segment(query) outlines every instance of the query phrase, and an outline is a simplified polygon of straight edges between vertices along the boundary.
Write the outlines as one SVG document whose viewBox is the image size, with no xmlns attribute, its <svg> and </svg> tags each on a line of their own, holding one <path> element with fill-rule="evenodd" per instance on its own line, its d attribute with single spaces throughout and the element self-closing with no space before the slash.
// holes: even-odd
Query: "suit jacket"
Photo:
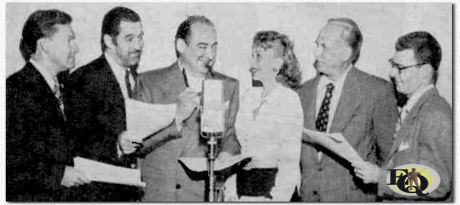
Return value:
<svg viewBox="0 0 460 205">
<path fill-rule="evenodd" d="M 395 140 L 390 153 L 390 156 L 384 167 L 386 169 L 393 169 L 398 166 L 406 164 L 421 164 L 432 168 L 439 173 L 441 180 L 440 186 L 427 196 L 429 197 L 421 200 L 452 200 L 452 188 L 453 174 L 452 169 L 453 157 L 452 130 L 453 132 L 452 121 L 452 109 L 445 99 L 440 96 L 436 88 L 433 88 L 425 92 L 422 96 L 411 109 L 401 125 L 395 136 Z M 420 197 L 406 197 L 392 191 L 387 185 L 386 179 L 387 171 L 381 173 L 379 184 L 379 195 L 384 196 L 384 199 L 399 200 L 415 200 Z"/>
<path fill-rule="evenodd" d="M 352 67 L 345 80 L 341 94 L 330 129 L 330 133 L 342 133 L 347 140 L 364 160 L 380 164 L 389 155 L 398 114 L 393 89 L 391 83 L 360 71 L 356 68 Z M 361 180 L 355 177 L 350 163 L 320 146 L 304 141 L 301 152 L 301 161 L 302 179 L 300 192 L 303 201 L 373 201 L 376 197 L 376 186 L 363 184 Z M 315 121 L 317 117 L 316 106 L 317 87 L 320 76 L 316 77 L 304 83 L 298 91 L 300 96 L 304 112 L 304 127 L 315 130 Z M 318 161 L 317 152 L 321 151 L 325 154 Z"/>
<path fill-rule="evenodd" d="M 6 201 L 56 201 L 65 200 L 64 187 L 60 185 L 63 177 L 65 165 L 72 165 L 71 156 L 71 140 L 67 136 L 66 122 L 59 106 L 59 102 L 51 89 L 45 80 L 36 68 L 31 63 L 27 63 L 21 70 L 7 78 L 6 85 Z"/>
<path fill-rule="evenodd" d="M 199 116 L 197 115 L 188 120 L 179 134 L 180 138 L 173 139 L 145 156 L 142 165 L 142 176 L 147 185 L 143 192 L 145 192 L 144 201 L 205 201 L 205 180 L 207 177 L 207 173 L 193 173 L 178 162 L 178 158 L 182 156 L 193 157 L 206 157 L 207 151 L 207 146 L 206 141 L 199 136 Z M 141 100 L 150 103 L 164 104 L 175 103 L 178 96 L 186 87 L 183 75 L 179 67 L 177 62 L 168 67 L 140 74 L 140 80 L 144 86 L 138 93 Z M 215 72 L 213 77 L 208 73 L 207 78 L 219 79 L 224 81 L 224 101 L 230 101 L 229 109 L 226 113 L 226 119 L 225 123 L 226 131 L 224 132 L 222 141 L 218 145 L 218 150 L 220 150 L 235 154 L 240 152 L 240 146 L 236 138 L 234 130 L 234 125 L 236 114 L 238 109 L 239 93 L 239 89 L 237 80 Z M 176 130 L 175 123 L 166 129 L 172 130 Z"/>
<path fill-rule="evenodd" d="M 130 164 L 135 162 L 135 158 L 129 157 L 119 157 L 117 152 L 118 140 L 119 136 L 126 128 L 126 122 L 125 103 L 120 86 L 105 57 L 103 55 L 86 65 L 79 68 L 71 74 L 67 83 L 66 87 L 69 94 L 65 101 L 67 118 L 70 126 L 71 132 L 76 138 L 76 144 L 75 151 L 76 155 L 98 161 L 120 166 L 130 167 Z M 84 201 L 129 201 L 140 199 L 138 188 L 127 186 L 93 182 L 91 184 L 80 186 L 80 196 L 75 200 Z"/>
</svg>

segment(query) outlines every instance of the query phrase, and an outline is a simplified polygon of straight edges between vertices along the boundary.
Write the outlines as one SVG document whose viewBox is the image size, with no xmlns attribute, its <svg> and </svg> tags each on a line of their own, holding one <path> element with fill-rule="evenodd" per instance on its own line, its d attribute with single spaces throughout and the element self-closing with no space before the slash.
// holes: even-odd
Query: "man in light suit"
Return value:
<svg viewBox="0 0 460 205">
<path fill-rule="evenodd" d="M 202 89 L 202 82 L 206 79 L 217 79 L 223 81 L 224 91 L 224 102 L 229 100 L 229 106 L 225 116 L 225 130 L 222 141 L 218 145 L 221 157 L 240 153 L 240 146 L 234 133 L 234 123 L 238 107 L 239 89 L 237 80 L 211 70 L 216 58 L 217 40 L 216 30 L 212 22 L 204 16 L 191 16 L 179 25 L 175 39 L 177 61 L 170 66 L 140 74 L 140 79 L 143 85 L 139 92 L 139 98 L 146 102 L 160 104 L 175 103 L 178 96 L 182 91 L 193 93 L 198 97 Z M 143 201 L 206 201 L 205 189 L 207 174 L 203 173 L 199 174 L 192 172 L 178 162 L 178 157 L 207 157 L 207 147 L 206 140 L 200 137 L 200 125 L 199 112 L 195 111 L 191 118 L 184 123 L 176 122 L 164 130 L 181 130 L 176 133 L 179 137 L 168 142 L 152 151 L 147 145 L 143 147 L 151 152 L 146 154 L 142 164 L 142 177 L 147 184 Z"/>
<path fill-rule="evenodd" d="M 63 93 L 56 75 L 75 67 L 75 56 L 78 51 L 78 47 L 75 41 L 75 35 L 71 25 L 72 19 L 69 14 L 58 10 L 38 10 L 31 14 L 24 25 L 20 45 L 21 53 L 26 63 L 21 70 L 7 78 L 6 83 L 6 200 L 14 202 L 35 201 L 51 202 L 56 201 L 72 201 L 70 189 L 65 187 L 73 187 L 89 182 L 88 178 L 81 172 L 73 168 L 72 157 L 72 139 L 68 134 L 67 125 L 62 102 Z"/>
<path fill-rule="evenodd" d="M 433 200 L 452 201 L 452 188 L 453 174 L 452 165 L 453 161 L 452 136 L 453 129 L 452 118 L 452 109 L 445 99 L 440 96 L 435 86 L 438 70 L 441 59 L 441 47 L 435 38 L 426 31 L 418 31 L 404 35 L 397 40 L 394 54 L 390 61 L 392 68 L 391 76 L 396 84 L 397 91 L 407 96 L 408 100 L 401 110 L 399 129 L 395 135 L 395 140 L 388 159 L 382 169 L 372 163 L 354 164 L 357 176 L 363 179 L 365 183 L 378 183 L 378 194 L 385 200 L 399 200 L 403 201 L 420 200 Z M 424 197 L 414 196 L 404 196 L 393 191 L 387 186 L 386 178 L 388 173 L 387 169 L 391 169 L 406 164 L 418 164 L 427 166 L 435 170 L 440 176 L 440 186 Z"/>
<path fill-rule="evenodd" d="M 353 20 L 345 18 L 329 19 L 328 22 L 321 30 L 316 41 L 317 48 L 315 53 L 316 59 L 314 66 L 318 73 L 316 77 L 304 83 L 298 91 L 302 102 L 304 113 L 304 128 L 330 133 L 342 133 L 345 138 L 363 159 L 380 164 L 389 154 L 392 142 L 395 124 L 397 120 L 397 107 L 391 83 L 360 71 L 354 66 L 359 57 L 362 40 L 361 31 Z M 374 201 L 376 197 L 376 187 L 366 185 L 359 179 L 353 175 L 353 169 L 350 163 L 332 152 L 308 140 L 308 136 L 304 135 L 304 141 L 302 145 L 301 162 L 302 179 L 300 193 L 303 201 Z"/>
</svg>

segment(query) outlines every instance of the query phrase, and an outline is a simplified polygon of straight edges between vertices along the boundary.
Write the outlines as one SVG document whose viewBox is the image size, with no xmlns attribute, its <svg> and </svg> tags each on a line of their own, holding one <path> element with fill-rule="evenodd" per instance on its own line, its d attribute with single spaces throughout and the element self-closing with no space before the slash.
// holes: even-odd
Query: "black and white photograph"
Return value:
<svg viewBox="0 0 460 205">
<path fill-rule="evenodd" d="M 2 20 L 3 38 L 0 42 L 4 96 L 3 100 L 5 125 L 2 140 L 3 188 L 4 202 L 128 202 L 133 203 L 194 202 L 235 202 L 360 203 L 455 202 L 454 95 L 455 38 L 456 5 L 452 2 L 273 2 L 238 1 L 234 2 L 128 2 L 116 1 L 16 2 L 11 0 L 1 3 L 4 9 Z"/>
</svg>

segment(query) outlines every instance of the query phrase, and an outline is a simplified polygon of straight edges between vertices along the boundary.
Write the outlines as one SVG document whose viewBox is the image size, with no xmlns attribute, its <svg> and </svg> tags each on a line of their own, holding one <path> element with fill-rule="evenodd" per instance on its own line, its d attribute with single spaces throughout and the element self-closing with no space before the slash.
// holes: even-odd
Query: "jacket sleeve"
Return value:
<svg viewBox="0 0 460 205">
<path fill-rule="evenodd" d="M 372 133 L 376 142 L 377 148 L 377 164 L 381 165 L 387 158 L 391 149 L 393 141 L 395 129 L 398 117 L 398 112 L 393 90 L 389 84 L 386 84 L 382 90 L 377 95 L 377 100 L 375 104 L 373 115 L 373 125 L 374 129 Z"/>
</svg>

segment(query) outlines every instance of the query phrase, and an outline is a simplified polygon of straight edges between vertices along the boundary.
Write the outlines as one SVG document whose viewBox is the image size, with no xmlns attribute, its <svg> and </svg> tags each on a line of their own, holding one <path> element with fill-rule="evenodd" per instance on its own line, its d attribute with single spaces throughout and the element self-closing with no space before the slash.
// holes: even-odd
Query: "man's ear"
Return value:
<svg viewBox="0 0 460 205">
<path fill-rule="evenodd" d="M 106 46 L 107 47 L 111 49 L 114 49 L 115 45 L 111 36 L 107 34 L 104 34 L 103 39 Z"/>
<path fill-rule="evenodd" d="M 351 59 L 352 55 L 352 48 L 348 46 L 347 47 L 343 49 L 342 53 L 343 57 L 342 55 L 344 61 Z"/>
<path fill-rule="evenodd" d="M 427 82 L 431 82 L 433 78 L 434 71 L 433 67 L 429 64 L 423 64 L 425 65 L 420 66 L 419 70 L 419 74 L 420 78 Z"/>
<path fill-rule="evenodd" d="M 35 53 L 38 53 L 36 52 L 40 51 L 47 54 L 49 50 L 49 42 L 48 40 L 44 38 L 40 38 L 37 42 Z"/>
<path fill-rule="evenodd" d="M 176 44 L 176 48 L 179 52 L 180 53 L 184 53 L 186 48 L 188 47 L 188 46 L 184 39 L 179 38 L 178 40 L 177 38 Z"/>
</svg>

